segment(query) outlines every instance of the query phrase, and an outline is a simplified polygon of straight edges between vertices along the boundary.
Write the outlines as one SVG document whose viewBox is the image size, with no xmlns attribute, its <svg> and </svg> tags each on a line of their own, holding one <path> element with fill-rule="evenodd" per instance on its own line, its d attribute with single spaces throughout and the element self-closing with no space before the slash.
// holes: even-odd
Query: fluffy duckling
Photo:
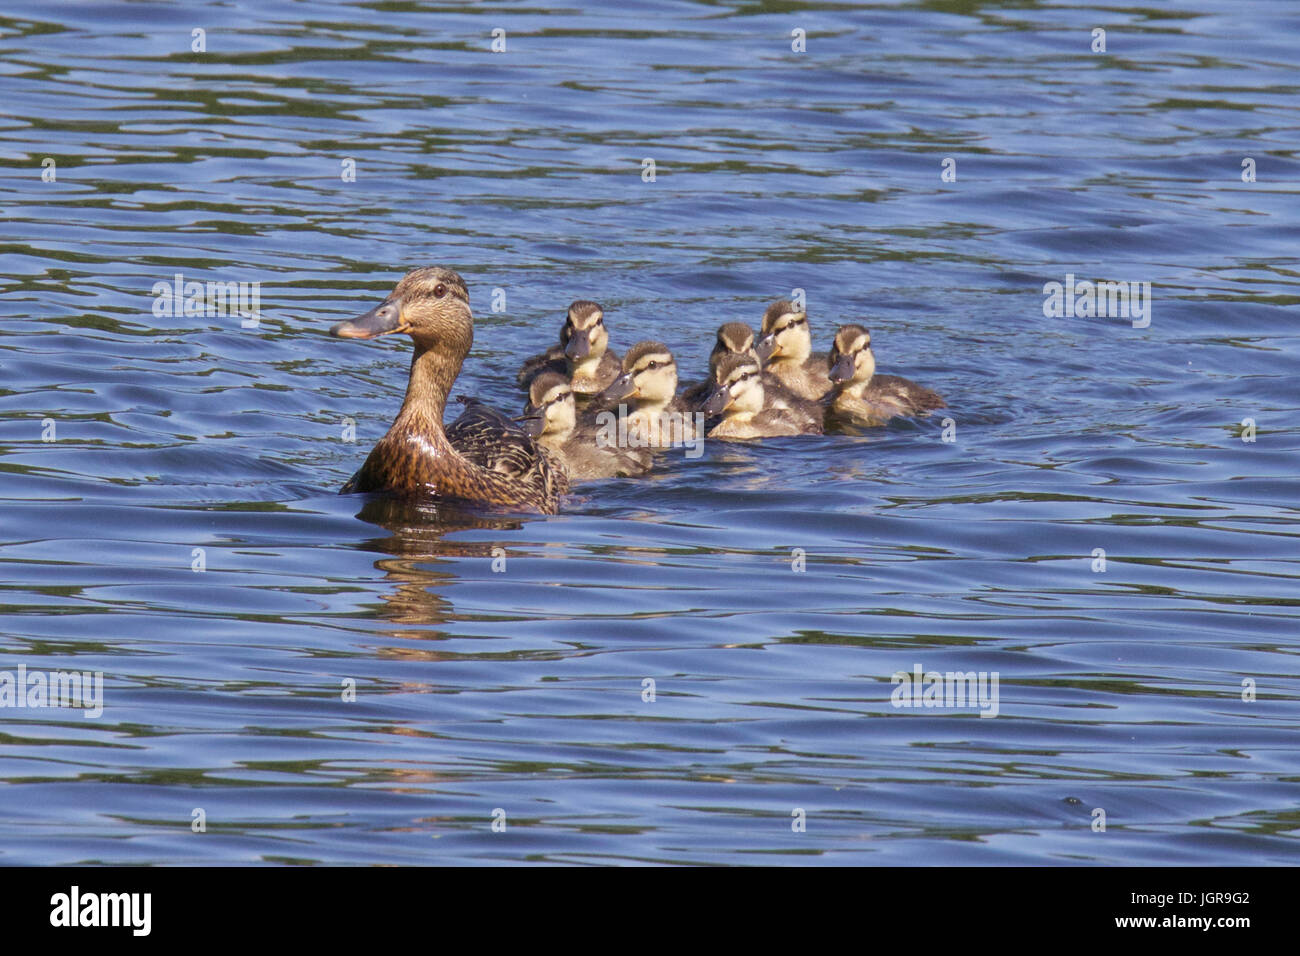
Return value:
<svg viewBox="0 0 1300 956">
<path fill-rule="evenodd" d="M 709 356 L 709 377 L 704 381 L 690 386 L 682 395 L 683 401 L 692 409 L 702 411 L 704 404 L 718 381 L 718 362 L 726 355 L 746 355 L 758 362 L 753 331 L 746 323 L 734 322 L 722 325 L 718 330 L 715 345 Z M 802 399 L 789 390 L 771 373 L 764 371 L 762 375 L 765 406 L 789 412 L 793 419 L 807 426 L 820 428 L 824 412 L 817 403 Z"/>
<path fill-rule="evenodd" d="M 603 322 L 603 308 L 597 303 L 579 299 L 570 305 L 560 333 L 560 344 L 526 360 L 517 375 L 519 385 L 526 388 L 534 377 L 546 371 L 566 374 L 576 395 L 586 398 L 595 395 L 607 387 L 622 372 L 618 355 L 608 350 L 609 337 Z"/>
<path fill-rule="evenodd" d="M 722 356 L 730 354 L 754 354 L 754 333 L 750 326 L 741 322 L 730 322 L 719 327 L 716 334 L 715 344 L 709 355 L 708 362 L 708 374 L 704 380 L 687 386 L 683 392 L 682 399 L 691 408 L 699 408 L 707 398 L 715 383 L 715 375 L 718 362 Z"/>
<path fill-rule="evenodd" d="M 847 423 L 866 426 L 880 425 L 897 416 L 922 416 L 935 409 L 947 407 L 945 401 L 936 392 L 901 377 L 875 374 L 876 364 L 868 330 L 861 325 L 849 324 L 838 329 L 830 355 L 831 368 L 828 376 L 835 385 L 828 399 L 828 416 Z"/>
<path fill-rule="evenodd" d="M 461 277 L 449 268 L 433 266 L 414 270 L 405 276 L 383 303 L 361 316 L 335 325 L 330 331 L 336 337 L 370 339 L 393 333 L 409 334 L 415 346 L 405 399 L 390 430 L 379 440 L 360 469 L 340 492 L 387 492 L 406 497 L 446 499 L 478 506 L 554 513 L 568 484 L 565 474 L 544 449 L 502 415 L 477 400 L 469 400 L 466 411 L 444 431 L 443 416 L 448 395 L 473 342 L 473 321 L 467 289 Z"/>
<path fill-rule="evenodd" d="M 619 429 L 624 429 L 630 445 L 664 447 L 696 439 L 702 431 L 703 413 L 694 412 L 677 395 L 677 367 L 671 352 L 661 342 L 643 341 L 633 346 L 624 356 L 622 373 L 598 397 L 589 413 L 607 426 L 611 423 L 607 416 L 623 416 Z M 631 407 L 622 412 L 628 399 L 632 400 Z"/>
<path fill-rule="evenodd" d="M 822 398 L 831 388 L 827 358 L 824 354 L 813 355 L 811 336 L 806 313 L 788 300 L 780 300 L 769 306 L 765 312 L 761 328 L 762 336 L 756 347 L 757 356 L 767 370 L 795 395 L 806 400 L 816 401 Z"/>
<path fill-rule="evenodd" d="M 703 407 L 707 415 L 723 415 L 722 420 L 709 432 L 707 437 L 724 440 L 736 440 L 802 434 L 822 434 L 821 422 L 802 420 L 788 409 L 779 409 L 766 404 L 762 372 L 756 359 L 743 353 L 723 356 L 717 366 L 717 381 Z"/>
<path fill-rule="evenodd" d="M 650 453 L 642 448 L 619 447 L 616 443 L 601 442 L 597 429 L 588 424 L 578 427 L 575 396 L 570 384 L 562 375 L 548 370 L 534 378 L 530 384 L 528 405 L 523 418 L 524 430 L 559 458 L 571 482 L 641 474 L 651 467 Z"/>
</svg>

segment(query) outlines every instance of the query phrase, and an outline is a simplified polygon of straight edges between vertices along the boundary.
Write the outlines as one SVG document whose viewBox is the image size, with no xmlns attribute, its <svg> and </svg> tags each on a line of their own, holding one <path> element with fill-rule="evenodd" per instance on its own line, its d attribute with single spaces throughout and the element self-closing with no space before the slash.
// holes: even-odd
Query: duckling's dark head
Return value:
<svg viewBox="0 0 1300 956">
<path fill-rule="evenodd" d="M 598 358 L 603 355 L 608 343 L 608 336 L 603 325 L 603 309 L 598 303 L 586 300 L 577 300 L 569 306 L 564 329 L 561 334 L 561 340 L 565 347 L 566 358 L 577 363 L 587 358 Z"/>
<path fill-rule="evenodd" d="M 764 394 L 759 363 L 754 356 L 742 353 L 722 355 L 716 366 L 714 384 L 702 408 L 705 414 L 710 416 L 720 414 L 729 409 L 753 413 L 761 411 L 764 401 Z"/>
<path fill-rule="evenodd" d="M 709 358 L 710 369 L 716 368 L 719 359 L 723 356 L 729 354 L 754 354 L 754 333 L 750 326 L 742 322 L 731 322 L 723 325 L 717 331 L 716 342 Z"/>
<path fill-rule="evenodd" d="M 869 379 L 874 374 L 875 362 L 871 348 L 870 333 L 864 326 L 856 324 L 845 324 L 837 332 L 828 359 L 830 380 L 835 383 L 841 383 L 863 378 Z"/>
<path fill-rule="evenodd" d="M 456 272 L 442 266 L 429 266 L 409 272 L 379 306 L 356 318 L 336 325 L 329 331 L 339 337 L 368 339 L 395 333 L 408 333 L 419 347 L 467 353 L 472 343 L 473 326 L 467 290 L 464 282 Z"/>
<path fill-rule="evenodd" d="M 534 378 L 530 384 L 529 401 L 521 420 L 530 436 L 536 438 L 546 434 L 553 434 L 559 437 L 567 437 L 576 425 L 576 406 L 573 392 L 567 379 L 557 373 L 546 371 Z"/>
</svg>

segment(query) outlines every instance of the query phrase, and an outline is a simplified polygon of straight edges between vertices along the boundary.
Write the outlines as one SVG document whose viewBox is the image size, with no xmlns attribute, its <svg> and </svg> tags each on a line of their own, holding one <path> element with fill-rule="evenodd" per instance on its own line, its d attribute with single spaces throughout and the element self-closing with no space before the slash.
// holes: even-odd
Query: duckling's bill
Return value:
<svg viewBox="0 0 1300 956">
<path fill-rule="evenodd" d="M 722 414 L 730 406 L 732 399 L 729 388 L 724 384 L 720 383 L 714 386 L 701 407 L 701 412 L 705 415 L 710 417 Z"/>
<path fill-rule="evenodd" d="M 565 348 L 565 354 L 567 358 L 576 362 L 585 358 L 591 353 L 591 329 L 574 329 Z"/>
<path fill-rule="evenodd" d="M 851 380 L 854 375 L 854 357 L 852 353 L 840 355 L 828 374 L 831 383 L 842 383 Z"/>
<path fill-rule="evenodd" d="M 616 402 L 629 397 L 636 397 L 638 391 L 632 370 L 623 373 L 617 378 L 604 390 L 597 397 L 597 402 Z"/>
<path fill-rule="evenodd" d="M 534 409 L 530 413 L 513 419 L 530 438 L 537 439 L 543 434 L 546 428 L 546 422 L 544 413 L 542 409 Z"/>
</svg>

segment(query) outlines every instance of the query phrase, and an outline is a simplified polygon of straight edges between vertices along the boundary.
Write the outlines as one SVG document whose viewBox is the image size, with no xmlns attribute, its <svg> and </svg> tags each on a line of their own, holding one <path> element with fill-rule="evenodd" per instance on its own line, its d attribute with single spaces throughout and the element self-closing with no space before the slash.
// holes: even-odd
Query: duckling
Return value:
<svg viewBox="0 0 1300 956">
<path fill-rule="evenodd" d="M 439 265 L 408 272 L 381 305 L 358 317 L 338 324 L 329 330 L 335 337 L 369 339 L 393 333 L 409 334 L 415 346 L 405 399 L 389 431 L 379 440 L 359 470 L 341 489 L 341 493 L 386 492 L 405 497 L 437 498 L 496 508 L 554 513 L 568 485 L 565 474 L 548 452 L 500 413 L 473 399 L 458 420 L 444 430 L 443 417 L 448 394 L 473 343 L 473 322 L 466 285 L 457 273 Z"/>
<path fill-rule="evenodd" d="M 828 377 L 836 384 L 828 397 L 828 417 L 852 424 L 868 426 L 882 425 L 894 416 L 923 416 L 935 409 L 947 407 L 943 398 L 933 391 L 901 377 L 875 374 L 876 362 L 871 348 L 869 331 L 861 325 L 849 324 L 841 327 L 837 332 L 830 355 L 831 367 Z"/>
<path fill-rule="evenodd" d="M 803 434 L 822 434 L 821 422 L 803 420 L 789 410 L 765 406 L 765 388 L 759 364 L 755 358 L 742 354 L 722 356 L 717 367 L 717 382 L 705 403 L 704 410 L 707 415 L 723 414 L 722 420 L 709 431 L 707 437 L 723 440 L 735 440 Z"/>
<path fill-rule="evenodd" d="M 718 362 L 721 357 L 728 354 L 754 354 L 754 335 L 751 327 L 741 322 L 730 322 L 719 327 L 716 334 L 715 344 L 708 357 L 708 374 L 705 379 L 685 387 L 681 398 L 688 406 L 698 409 L 707 398 L 715 383 L 715 373 Z"/>
<path fill-rule="evenodd" d="M 830 389 L 832 384 L 828 376 L 829 367 L 825 353 L 813 354 L 810 330 L 806 313 L 788 300 L 780 300 L 769 306 L 762 320 L 762 336 L 756 347 L 757 356 L 766 369 L 794 394 L 803 399 L 815 401 L 821 399 Z"/>
<path fill-rule="evenodd" d="M 537 376 L 530 385 L 529 403 L 522 418 L 525 431 L 560 460 L 571 482 L 641 474 L 651 467 L 650 453 L 642 448 L 619 447 L 616 443 L 602 441 L 597 429 L 589 424 L 577 426 L 575 397 L 571 385 L 559 373 L 547 371 Z"/>
<path fill-rule="evenodd" d="M 709 377 L 704 381 L 688 387 L 681 398 L 692 409 L 700 411 L 717 381 L 718 360 L 729 354 L 748 355 L 758 361 L 754 345 L 754 333 L 746 323 L 732 322 L 719 327 L 715 345 L 709 357 Z M 785 410 L 802 425 L 820 427 L 823 417 L 823 410 L 818 404 L 801 398 L 789 390 L 771 373 L 764 371 L 762 375 L 765 406 Z"/>
<path fill-rule="evenodd" d="M 619 431 L 630 439 L 627 443 L 636 447 L 664 447 L 696 439 L 702 432 L 703 413 L 694 412 L 676 395 L 677 369 L 672 353 L 661 342 L 643 341 L 628 350 L 622 362 L 623 371 L 596 399 L 588 414 L 607 428 L 611 423 L 610 415 L 619 421 Z M 635 400 L 630 410 L 623 403 L 628 398 Z"/>
<path fill-rule="evenodd" d="M 576 395 L 589 398 L 607 387 L 621 372 L 621 364 L 617 354 L 608 350 L 609 337 L 603 322 L 603 308 L 597 303 L 585 300 L 577 300 L 570 304 L 560 335 L 560 344 L 526 360 L 517 375 L 518 384 L 526 389 L 534 377 L 546 371 L 561 373 L 567 376 Z"/>
</svg>

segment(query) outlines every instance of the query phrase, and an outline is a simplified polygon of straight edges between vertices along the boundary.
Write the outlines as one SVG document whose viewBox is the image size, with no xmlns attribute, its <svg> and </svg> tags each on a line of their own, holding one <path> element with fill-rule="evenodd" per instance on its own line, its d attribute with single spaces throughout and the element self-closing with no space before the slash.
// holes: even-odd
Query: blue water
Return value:
<svg viewBox="0 0 1300 956">
<path fill-rule="evenodd" d="M 187 863 L 1276 864 L 1300 860 L 1300 550 L 1298 546 L 1300 10 L 1290 3 L 1189 0 L 1135 8 L 963 1 L 811 7 L 741 2 L 444 8 L 311 1 L 305 3 L 36 5 L 0 16 L 0 186 L 6 231 L 0 259 L 0 670 L 103 672 L 102 716 L 55 708 L 0 708 L 0 863 Z M 911 376 L 947 397 L 946 414 L 873 431 L 663 453 L 651 475 L 582 486 L 558 515 L 432 521 L 428 513 L 335 494 L 391 420 L 405 384 L 409 342 L 330 340 L 327 327 L 376 304 L 406 269 L 438 262 L 468 281 L 478 329 L 459 387 L 515 413 L 517 361 L 553 341 L 570 299 L 600 300 L 616 350 L 650 337 L 672 346 L 687 380 L 700 377 L 719 322 L 758 321 L 765 303 L 803 288 L 818 349 L 843 321 L 869 325 L 882 371 Z M 1043 286 L 1067 277 L 1152 283 L 1151 320 L 1045 317 Z M 892 674 L 921 669 L 998 674 L 999 711 L 895 708 Z M 261 283 L 261 317 L 155 315 L 152 287 L 174 277 Z"/>
</svg>

